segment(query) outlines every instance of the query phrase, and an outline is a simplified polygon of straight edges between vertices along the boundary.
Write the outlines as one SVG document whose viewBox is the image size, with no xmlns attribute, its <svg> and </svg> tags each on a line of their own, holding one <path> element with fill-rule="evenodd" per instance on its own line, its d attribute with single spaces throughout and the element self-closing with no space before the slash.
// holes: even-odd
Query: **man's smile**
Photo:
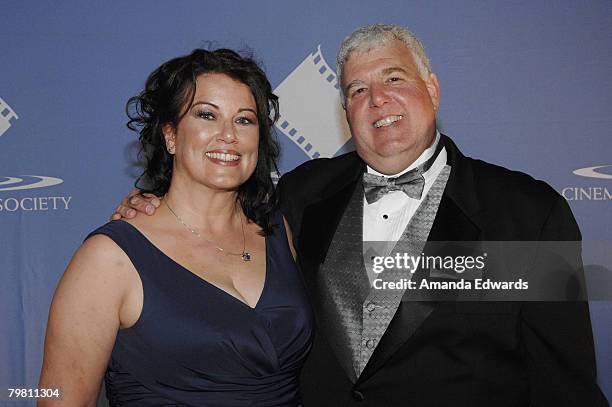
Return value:
<svg viewBox="0 0 612 407">
<path fill-rule="evenodd" d="M 401 115 L 392 115 L 384 118 L 373 123 L 373 127 L 378 128 L 385 127 L 390 125 L 402 119 L 404 117 Z"/>
</svg>

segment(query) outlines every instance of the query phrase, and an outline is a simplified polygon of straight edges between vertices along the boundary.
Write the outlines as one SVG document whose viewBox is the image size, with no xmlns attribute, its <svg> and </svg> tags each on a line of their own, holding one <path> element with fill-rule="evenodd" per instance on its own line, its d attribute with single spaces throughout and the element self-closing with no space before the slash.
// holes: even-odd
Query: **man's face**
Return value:
<svg viewBox="0 0 612 407">
<path fill-rule="evenodd" d="M 439 102 L 439 85 L 436 77 L 432 72 L 425 80 L 420 76 L 410 50 L 399 40 L 393 40 L 366 52 L 353 51 L 349 56 L 344 66 L 342 87 L 346 96 L 346 115 L 358 154 L 369 166 L 384 174 L 395 174 L 407 168 L 433 142 L 435 135 L 435 112 Z"/>
</svg>

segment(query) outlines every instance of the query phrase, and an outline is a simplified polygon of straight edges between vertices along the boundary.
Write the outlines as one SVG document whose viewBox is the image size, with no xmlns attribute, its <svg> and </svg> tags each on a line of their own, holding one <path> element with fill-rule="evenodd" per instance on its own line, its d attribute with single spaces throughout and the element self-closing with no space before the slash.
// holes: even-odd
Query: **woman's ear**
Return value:
<svg viewBox="0 0 612 407">
<path fill-rule="evenodd" d="M 166 144 L 166 148 L 169 154 L 174 154 L 175 152 L 175 143 L 176 135 L 174 127 L 171 123 L 167 123 L 162 126 L 162 132 L 163 132 Z"/>
</svg>

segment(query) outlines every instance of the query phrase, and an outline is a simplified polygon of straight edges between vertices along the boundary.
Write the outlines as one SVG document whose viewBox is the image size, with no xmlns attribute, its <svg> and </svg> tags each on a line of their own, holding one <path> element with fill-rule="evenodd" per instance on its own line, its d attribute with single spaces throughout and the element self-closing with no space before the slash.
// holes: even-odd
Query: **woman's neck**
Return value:
<svg viewBox="0 0 612 407">
<path fill-rule="evenodd" d="M 196 187 L 184 185 L 180 182 L 172 182 L 171 187 L 163 198 L 174 213 L 173 216 L 178 216 L 192 227 L 202 230 L 217 230 L 221 231 L 236 222 L 240 222 L 241 210 L 239 203 L 237 201 L 237 191 L 214 190 L 210 188 L 200 185 Z"/>
</svg>

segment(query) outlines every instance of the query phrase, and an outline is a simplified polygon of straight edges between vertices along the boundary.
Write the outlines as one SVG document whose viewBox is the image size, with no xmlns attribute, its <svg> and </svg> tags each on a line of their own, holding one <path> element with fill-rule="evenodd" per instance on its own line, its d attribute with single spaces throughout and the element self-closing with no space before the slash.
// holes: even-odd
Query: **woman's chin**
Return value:
<svg viewBox="0 0 612 407">
<path fill-rule="evenodd" d="M 237 191 L 240 187 L 247 180 L 237 179 L 234 177 L 220 177 L 215 179 L 207 181 L 201 184 L 209 189 L 228 192 Z"/>
</svg>

